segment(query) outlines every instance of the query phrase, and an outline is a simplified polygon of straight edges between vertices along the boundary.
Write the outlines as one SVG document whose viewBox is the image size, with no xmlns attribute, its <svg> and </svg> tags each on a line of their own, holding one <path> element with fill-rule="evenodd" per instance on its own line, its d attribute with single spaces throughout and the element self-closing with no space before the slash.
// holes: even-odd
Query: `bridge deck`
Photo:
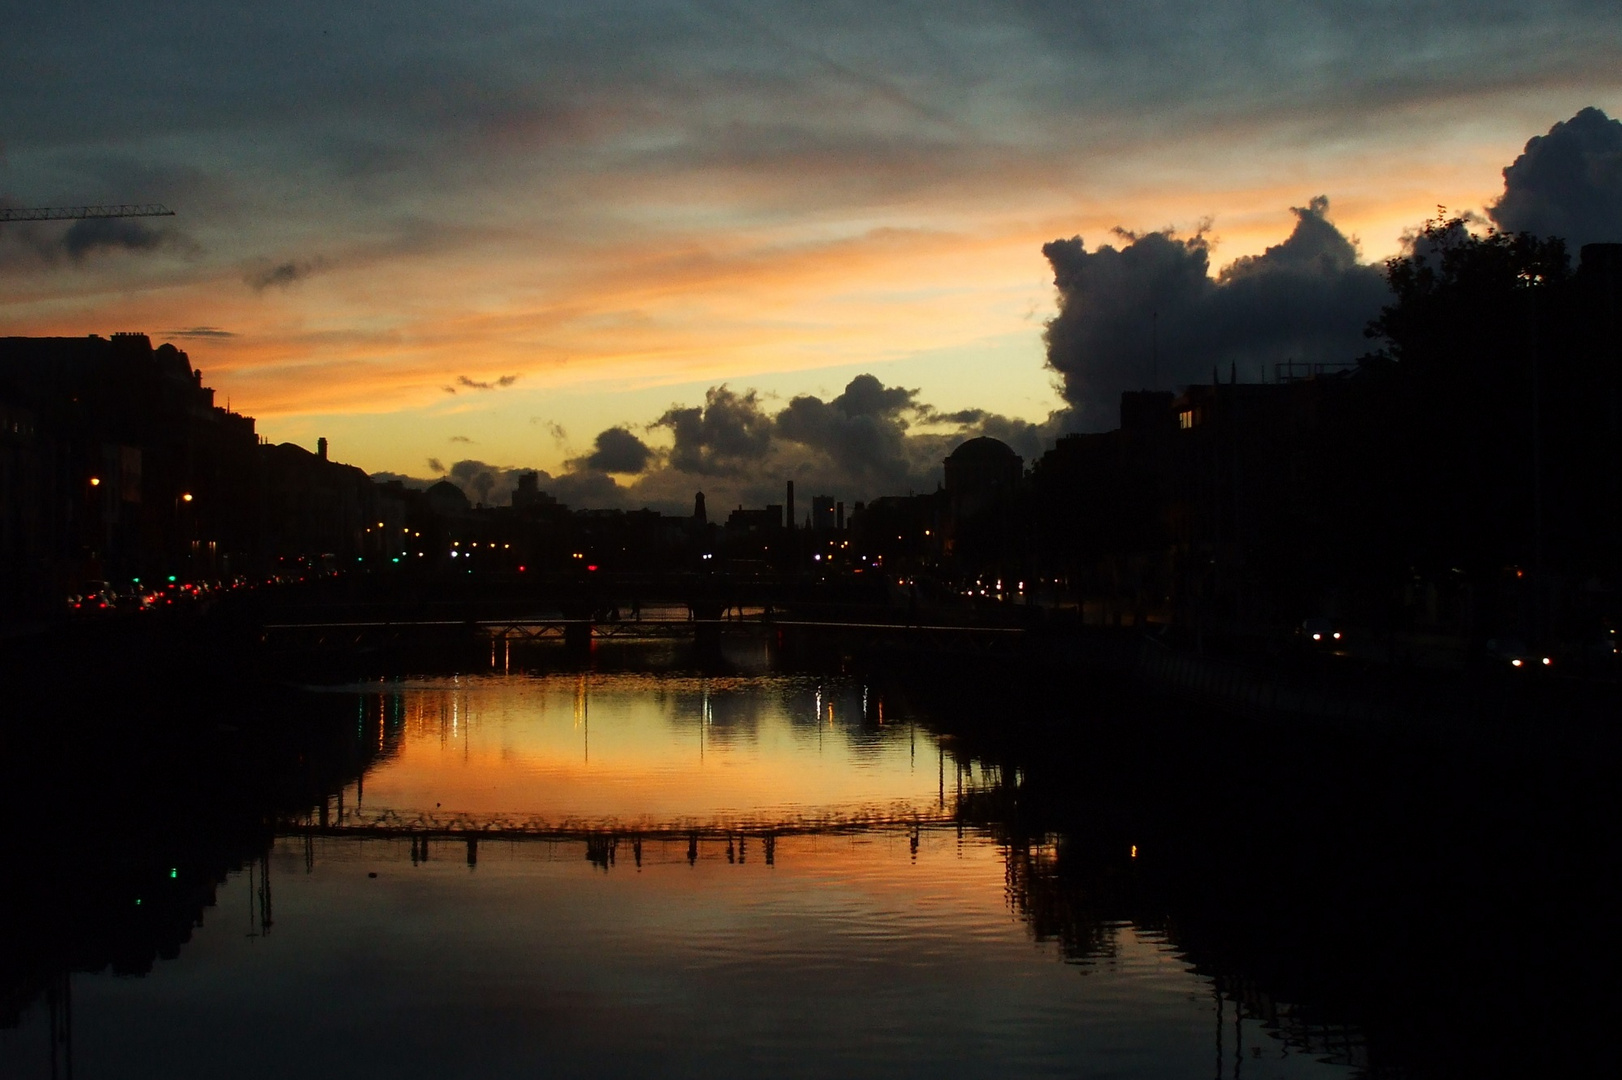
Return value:
<svg viewBox="0 0 1622 1080">
<path fill-rule="evenodd" d="M 308 621 L 264 624 L 265 632 L 325 630 L 398 630 L 444 628 L 470 628 L 483 631 L 526 632 L 583 628 L 600 635 L 625 635 L 641 631 L 656 636 L 692 632 L 700 628 L 743 630 L 800 629 L 888 632 L 969 633 L 981 634 L 1020 635 L 1026 633 L 1023 627 L 950 624 L 874 622 L 849 620 L 797 620 L 754 618 L 732 619 L 695 619 L 603 620 L 556 618 L 538 616 L 499 619 L 451 620 L 400 619 L 395 620 Z"/>
</svg>

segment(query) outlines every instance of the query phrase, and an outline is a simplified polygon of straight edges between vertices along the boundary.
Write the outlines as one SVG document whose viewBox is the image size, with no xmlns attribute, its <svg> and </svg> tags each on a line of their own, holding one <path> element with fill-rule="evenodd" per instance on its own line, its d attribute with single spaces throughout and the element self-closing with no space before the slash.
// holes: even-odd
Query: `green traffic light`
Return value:
<svg viewBox="0 0 1622 1080">
<path fill-rule="evenodd" d="M 174 583 L 177 579 L 176 575 L 169 575 L 166 580 L 170 583 Z"/>
</svg>

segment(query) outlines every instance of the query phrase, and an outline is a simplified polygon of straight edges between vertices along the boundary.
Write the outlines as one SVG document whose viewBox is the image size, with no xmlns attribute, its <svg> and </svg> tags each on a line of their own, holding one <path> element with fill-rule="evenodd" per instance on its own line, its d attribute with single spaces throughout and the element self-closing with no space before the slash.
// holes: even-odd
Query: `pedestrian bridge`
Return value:
<svg viewBox="0 0 1622 1080">
<path fill-rule="evenodd" d="M 787 837 L 826 836 L 884 833 L 907 835 L 915 853 L 921 831 L 964 827 L 956 814 L 941 807 L 891 806 L 812 811 L 804 814 L 773 816 L 749 815 L 701 820 L 556 819 L 525 815 L 482 815 L 410 810 L 343 808 L 334 813 L 325 805 L 316 813 L 278 823 L 277 834 L 304 838 L 306 865 L 314 867 L 317 838 L 409 840 L 413 863 L 461 852 L 469 865 L 476 865 L 480 843 L 584 844 L 587 859 L 608 867 L 627 849 L 640 867 L 644 844 L 685 845 L 688 862 L 697 861 L 703 851 L 725 851 L 728 861 L 747 859 L 751 843 L 758 845 L 768 866 L 774 863 L 777 840 Z"/>
</svg>

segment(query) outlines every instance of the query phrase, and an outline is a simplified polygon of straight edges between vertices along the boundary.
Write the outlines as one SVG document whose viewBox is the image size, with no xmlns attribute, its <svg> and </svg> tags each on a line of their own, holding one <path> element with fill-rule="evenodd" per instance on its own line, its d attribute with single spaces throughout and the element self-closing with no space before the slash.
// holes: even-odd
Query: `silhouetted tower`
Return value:
<svg viewBox="0 0 1622 1080">
<path fill-rule="evenodd" d="M 328 461 L 328 440 L 324 437 L 319 437 L 317 443 L 317 455 L 321 461 Z"/>
<path fill-rule="evenodd" d="M 693 521 L 696 525 L 701 526 L 707 525 L 707 514 L 705 504 L 705 498 L 703 492 L 697 492 L 695 498 L 693 516 Z"/>
<path fill-rule="evenodd" d="M 796 527 L 795 523 L 794 502 L 794 481 L 788 480 L 786 486 L 786 516 L 787 528 L 792 532 Z"/>
</svg>

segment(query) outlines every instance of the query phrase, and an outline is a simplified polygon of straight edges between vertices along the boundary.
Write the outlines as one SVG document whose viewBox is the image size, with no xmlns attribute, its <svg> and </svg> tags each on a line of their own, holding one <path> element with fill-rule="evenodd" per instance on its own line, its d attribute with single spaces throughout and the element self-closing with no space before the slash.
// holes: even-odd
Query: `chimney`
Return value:
<svg viewBox="0 0 1622 1080">
<path fill-rule="evenodd" d="M 320 460 L 324 461 L 328 461 L 328 440 L 324 437 L 319 437 L 317 444 L 317 453 Z"/>
</svg>

